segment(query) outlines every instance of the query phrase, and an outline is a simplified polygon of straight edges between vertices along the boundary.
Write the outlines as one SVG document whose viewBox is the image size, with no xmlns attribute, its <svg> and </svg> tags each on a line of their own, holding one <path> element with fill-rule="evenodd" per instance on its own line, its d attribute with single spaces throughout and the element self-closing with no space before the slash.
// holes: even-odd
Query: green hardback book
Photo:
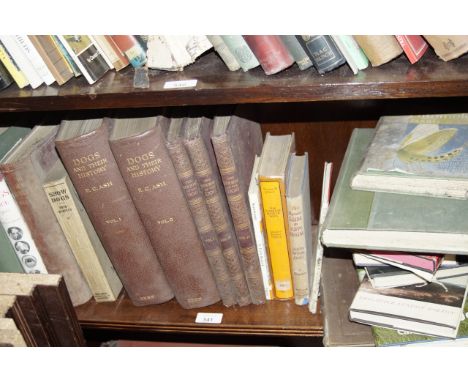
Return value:
<svg viewBox="0 0 468 382">
<path fill-rule="evenodd" d="M 7 234 L 0 223 L 0 272 L 10 272 L 21 273 L 23 272 L 23 268 L 7 235 Z M 29 128 L 11 127 L 9 128 L 0 128 L 0 160 L 27 134 L 30 132 Z M 0 172 L 0 182 L 5 182 L 2 175 Z M 2 195 L 0 195 L 0 205 L 2 202 Z"/>
<path fill-rule="evenodd" d="M 350 181 L 360 166 L 373 136 L 373 129 L 355 129 L 350 140 L 335 188 L 322 235 L 322 243 L 329 247 L 353 248 L 433 253 L 468 254 L 468 202 L 461 200 L 353 190 L 350 186 Z"/>
</svg>

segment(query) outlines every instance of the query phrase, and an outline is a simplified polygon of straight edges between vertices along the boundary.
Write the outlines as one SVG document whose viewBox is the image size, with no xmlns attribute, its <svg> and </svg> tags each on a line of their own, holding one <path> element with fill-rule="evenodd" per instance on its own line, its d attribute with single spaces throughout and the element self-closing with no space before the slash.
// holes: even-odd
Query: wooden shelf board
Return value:
<svg viewBox="0 0 468 382">
<path fill-rule="evenodd" d="M 316 337 L 323 336 L 322 318 L 320 314 L 312 315 L 308 310 L 307 306 L 298 306 L 292 301 L 269 301 L 262 305 L 251 305 L 244 307 L 225 307 L 218 303 L 204 308 L 187 310 L 180 307 L 176 301 L 172 300 L 164 304 L 139 307 L 134 306 L 128 298 L 123 293 L 116 302 L 108 303 L 97 303 L 93 300 L 76 308 L 79 321 L 84 329 L 98 329 L 151 332 L 167 332 L 238 335 L 281 336 L 297 336 Z M 223 319 L 221 324 L 198 324 L 194 322 L 198 312 L 211 313 L 223 313 Z"/>
<path fill-rule="evenodd" d="M 35 90 L 17 88 L 16 84 L 0 92 L 0 111 L 76 110 L 81 109 L 125 108 L 254 103 L 301 102 L 336 100 L 385 99 L 440 97 L 468 96 L 468 55 L 449 62 L 441 61 L 431 50 L 418 63 L 411 65 L 403 55 L 391 62 L 376 68 L 369 67 L 355 76 L 346 65 L 321 77 L 313 68 L 301 72 L 296 65 L 276 75 L 266 76 L 260 66 L 248 72 L 237 71 L 231 73 L 214 51 L 202 57 L 181 72 L 166 72 L 155 70 L 149 70 L 150 86 L 146 89 L 133 88 L 133 68 L 127 68 L 120 72 L 111 71 L 95 84 L 90 87 L 84 78 L 74 78 L 61 87 L 56 85 L 48 86 L 43 85 Z M 162 88 L 166 81 L 184 80 L 198 79 L 197 87 L 189 89 L 166 90 Z"/>
</svg>

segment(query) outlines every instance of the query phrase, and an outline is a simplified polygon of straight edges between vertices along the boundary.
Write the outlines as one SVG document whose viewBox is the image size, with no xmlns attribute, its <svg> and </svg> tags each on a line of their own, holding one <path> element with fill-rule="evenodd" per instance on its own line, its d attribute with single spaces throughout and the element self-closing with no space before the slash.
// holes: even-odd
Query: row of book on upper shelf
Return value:
<svg viewBox="0 0 468 382">
<path fill-rule="evenodd" d="M 176 36 L 160 35 L 106 35 L 1 35 L 0 40 L 0 89 L 7 88 L 14 80 L 20 89 L 28 85 L 35 89 L 42 84 L 50 85 L 56 81 L 59 86 L 72 78 L 82 74 L 91 85 L 111 69 L 118 71 L 131 64 L 135 68 L 146 67 L 154 69 L 177 71 L 194 62 L 201 55 L 213 48 L 230 71 L 241 70 L 246 71 L 261 66 L 267 75 L 278 73 L 296 64 L 302 70 L 314 67 L 321 75 L 347 63 L 354 74 L 368 67 L 369 63 L 373 66 L 379 66 L 392 60 L 404 52 L 411 64 L 415 63 L 425 54 L 430 44 L 439 57 L 445 61 L 451 60 L 468 52 L 468 36 L 404 35 L 279 35 L 180 35 Z"/>
<path fill-rule="evenodd" d="M 50 274 L 34 274 L 0 273 L 0 347 L 5 346 L 39 346 L 43 347 L 48 346 L 85 346 L 85 340 L 66 286 L 62 276 Z"/>
<path fill-rule="evenodd" d="M 3 228 L 0 233 L 0 272 L 50 273 L 63 275 L 75 306 L 85 303 L 93 294 L 96 301 L 114 301 L 124 287 L 134 305 L 159 304 L 175 298 L 183 308 L 198 308 L 221 301 L 225 306 L 259 304 L 271 299 L 294 299 L 299 306 L 307 304 L 311 290 L 312 229 L 307 154 L 295 155 L 294 134 L 274 137 L 268 133 L 264 144 L 260 125 L 250 119 L 235 115 L 208 117 L 169 117 L 161 116 L 140 118 L 112 118 L 62 121 L 60 125 L 39 125 L 33 128 L 10 127 L 0 129 L 0 222 Z"/>
<path fill-rule="evenodd" d="M 355 129 L 351 137 L 334 191 L 327 216 L 320 230 L 322 243 L 327 247 L 346 248 L 353 250 L 353 259 L 361 281 L 348 310 L 350 320 L 371 326 L 376 345 L 412 343 L 459 344 L 468 336 L 466 316 L 466 299 L 468 279 L 468 182 L 468 114 L 447 114 L 440 115 L 385 116 L 380 119 L 375 129 Z M 442 338 L 450 338 L 455 340 L 442 342 Z M 324 288 L 329 281 L 323 279 Z"/>
</svg>

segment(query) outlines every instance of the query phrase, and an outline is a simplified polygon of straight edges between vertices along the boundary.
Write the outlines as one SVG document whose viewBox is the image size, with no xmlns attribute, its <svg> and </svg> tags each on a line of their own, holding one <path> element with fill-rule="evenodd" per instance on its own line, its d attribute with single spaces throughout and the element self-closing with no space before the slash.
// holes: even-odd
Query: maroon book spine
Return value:
<svg viewBox="0 0 468 382">
<path fill-rule="evenodd" d="M 279 36 L 273 35 L 243 35 L 243 37 L 250 48 L 260 63 L 266 74 L 269 75 L 277 73 L 285 69 L 294 64 L 294 60 L 287 48 Z"/>
<path fill-rule="evenodd" d="M 157 304 L 170 300 L 174 296 L 165 276 L 127 188 L 123 180 L 109 145 L 109 121 L 105 119 L 99 128 L 87 134 L 64 140 L 56 140 L 56 146 L 62 158 L 65 167 L 75 187 L 95 229 L 125 288 L 134 305 L 142 305 Z M 67 128 L 65 123 L 61 128 Z"/>
</svg>

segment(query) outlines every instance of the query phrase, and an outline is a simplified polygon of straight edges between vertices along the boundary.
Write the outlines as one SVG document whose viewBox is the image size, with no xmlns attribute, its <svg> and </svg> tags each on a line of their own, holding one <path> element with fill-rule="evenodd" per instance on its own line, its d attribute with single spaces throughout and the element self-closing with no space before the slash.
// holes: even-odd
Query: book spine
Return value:
<svg viewBox="0 0 468 382">
<path fill-rule="evenodd" d="M 158 304 L 170 300 L 173 296 L 153 248 L 123 180 L 110 148 L 108 140 L 109 122 L 104 122 L 100 127 L 87 135 L 64 141 L 56 141 L 56 146 L 61 156 L 66 169 L 97 233 L 119 276 L 133 304 L 138 305 Z"/>
<path fill-rule="evenodd" d="M 239 175 L 227 135 L 216 136 L 211 138 L 216 155 L 217 161 L 225 191 L 228 201 L 239 246 L 244 271 L 253 304 L 260 304 L 265 302 L 265 295 L 262 276 L 252 228 L 249 213 L 248 202 L 242 191 Z"/>
<path fill-rule="evenodd" d="M 354 74 L 357 74 L 359 70 L 362 70 L 368 67 L 369 63 L 367 58 L 362 50 L 352 36 L 348 35 L 333 35 L 332 37 L 337 46 L 340 50 L 344 56 L 348 64 L 352 70 Z"/>
<path fill-rule="evenodd" d="M 21 48 L 18 46 L 14 36 L 9 36 L 1 35 L 0 39 L 9 54 L 17 64 L 21 71 L 27 79 L 31 87 L 34 89 L 40 86 L 44 82 L 41 78 L 27 58 Z"/>
<path fill-rule="evenodd" d="M 284 188 L 279 181 L 271 181 L 260 178 L 259 183 L 262 202 L 264 220 L 266 229 L 268 246 L 271 264 L 276 297 L 280 299 L 288 299 L 294 296 L 289 254 L 288 249 L 287 227 L 283 202 L 284 194 Z"/>
<path fill-rule="evenodd" d="M 179 304 L 185 309 L 198 308 L 213 304 L 220 300 L 216 285 L 188 206 L 167 150 L 163 144 L 162 123 L 143 136 L 136 136 L 119 140 L 111 141 L 111 146 L 122 175 L 128 187 L 130 193 L 147 232 L 159 258 L 164 271 Z M 167 240 L 167 238 L 177 238 L 177 240 Z"/>
<path fill-rule="evenodd" d="M 45 63 L 59 85 L 62 85 L 73 77 L 73 72 L 59 49 L 54 42 L 51 36 L 41 35 L 43 36 L 28 36 L 30 40 Z"/>
<path fill-rule="evenodd" d="M 455 35 L 424 35 L 424 37 L 427 41 L 433 48 L 438 57 L 444 61 L 448 61 L 457 58 L 462 55 L 468 52 L 468 36 L 464 35 L 457 36 Z"/>
<path fill-rule="evenodd" d="M 119 279 L 112 267 L 103 247 L 97 236 L 77 195 L 76 194 L 65 178 L 47 183 L 43 187 L 57 219 L 85 277 L 97 302 L 108 301 L 115 301 L 122 287 Z"/>
<path fill-rule="evenodd" d="M 280 37 L 297 64 L 300 70 L 304 70 L 309 68 L 313 66 L 313 64 L 311 60 L 307 54 L 294 35 L 281 35 Z"/>
<path fill-rule="evenodd" d="M 101 53 L 91 40 L 88 35 L 60 35 L 58 37 L 67 51 L 78 67 L 80 71 L 85 77 L 89 84 L 93 84 L 105 74 L 110 69 Z"/>
<path fill-rule="evenodd" d="M 52 40 L 63 56 L 70 69 L 72 70 L 75 77 L 79 77 L 82 74 L 80 70 L 68 51 L 63 44 L 57 35 L 51 35 Z"/>
<path fill-rule="evenodd" d="M 260 65 L 260 64 L 250 48 L 249 47 L 242 36 L 236 35 L 223 35 L 221 37 L 231 53 L 232 53 L 241 67 L 243 71 L 247 71 Z"/>
<path fill-rule="evenodd" d="M 217 52 L 230 71 L 235 71 L 240 69 L 240 65 L 234 56 L 230 51 L 224 42 L 220 35 L 209 35 L 207 37 L 213 46 L 215 51 Z"/>
<path fill-rule="evenodd" d="M 167 147 L 179 180 L 183 190 L 204 248 L 214 276 L 220 295 L 225 306 L 231 306 L 235 304 L 236 300 L 228 270 L 223 255 L 222 249 L 208 211 L 205 199 L 195 176 L 193 168 L 187 153 L 180 138 L 170 142 L 165 142 Z"/>
<path fill-rule="evenodd" d="M 275 74 L 287 68 L 292 65 L 294 61 L 287 48 L 279 37 L 275 35 L 244 35 L 243 38 L 259 61 L 263 69 L 267 75 Z"/>
<path fill-rule="evenodd" d="M 319 74 L 323 74 L 336 68 L 345 63 L 346 61 L 330 36 L 320 35 L 298 35 L 297 38 L 299 42 L 309 56 Z"/>
<path fill-rule="evenodd" d="M 75 309 L 74 309 L 65 283 L 62 278 L 57 286 L 53 285 L 44 285 L 38 284 L 36 287 L 41 300 L 47 312 L 48 317 L 52 327 L 58 340 L 58 346 L 70 347 L 85 346 L 85 341 L 82 330 L 77 317 Z"/>
<path fill-rule="evenodd" d="M 0 60 L 13 78 L 19 88 L 23 88 L 29 84 L 28 80 L 24 74 L 18 66 L 12 57 L 8 52 L 0 40 Z"/>
<path fill-rule="evenodd" d="M 30 330 L 34 340 L 35 346 L 44 347 L 54 346 L 54 340 L 50 336 L 44 324 L 45 316 L 43 307 L 35 296 L 31 295 L 17 295 L 17 301 L 20 308 Z"/>
<path fill-rule="evenodd" d="M 121 53 L 125 55 L 133 67 L 136 68 L 142 67 L 147 61 L 146 53 L 136 38 L 132 35 L 112 35 L 111 37 L 114 42 L 119 49 Z"/>
<path fill-rule="evenodd" d="M 373 67 L 379 66 L 399 56 L 403 51 L 394 36 L 386 35 L 369 35 L 363 36 L 355 35 L 354 38 L 370 61 Z"/>
<path fill-rule="evenodd" d="M 0 223 L 7 234 L 11 245 L 13 248 L 24 272 L 29 273 L 48 273 L 40 253 L 32 237 L 29 229 L 17 204 L 2 174 L 0 172 Z"/>
<path fill-rule="evenodd" d="M 99 52 L 109 68 L 111 69 L 115 69 L 114 68 L 113 62 L 106 52 L 98 42 L 95 38 L 94 35 L 89 35 L 88 37 Z"/>
<path fill-rule="evenodd" d="M 18 46 L 21 48 L 27 58 L 31 63 L 38 74 L 46 85 L 50 85 L 55 82 L 55 78 L 49 70 L 41 57 L 34 46 L 29 39 L 27 35 L 16 35 L 14 36 Z"/>
<path fill-rule="evenodd" d="M 5 67 L 0 60 L 0 90 L 4 89 L 11 85 L 13 81 L 13 79 Z"/>
<path fill-rule="evenodd" d="M 92 37 L 97 45 L 104 51 L 104 56 L 107 56 L 111 63 L 112 67 L 119 71 L 128 65 L 129 63 L 125 56 L 120 53 L 113 40 L 109 36 L 101 35 L 93 35 Z"/>
<path fill-rule="evenodd" d="M 257 176 L 255 191 L 251 192 L 249 191 L 248 195 L 253 226 L 258 255 L 261 269 L 266 299 L 271 300 L 275 298 L 274 293 L 274 289 L 270 270 L 269 259 L 264 232 L 264 227 L 261 200 L 259 192 L 258 179 Z"/>
<path fill-rule="evenodd" d="M 191 160 L 195 173 L 197 179 L 204 196 L 209 215 L 212 221 L 218 237 L 222 250 L 225 262 L 235 291 L 237 303 L 241 306 L 250 304 L 250 296 L 247 284 L 240 261 L 240 256 L 230 219 L 230 216 L 223 202 L 221 191 L 217 182 L 205 144 L 201 136 L 191 140 L 186 140 L 184 143 Z"/>
<path fill-rule="evenodd" d="M 309 311 L 313 314 L 317 313 L 317 308 L 319 293 L 321 274 L 322 276 L 323 252 L 323 247 L 320 238 L 321 232 L 327 213 L 330 199 L 331 179 L 331 175 L 333 167 L 333 164 L 325 161 L 322 185 L 321 202 L 319 216 L 319 220 L 317 238 L 315 250 L 315 254 L 312 266 L 313 272 L 311 282 L 311 291 L 309 301 Z"/>
<path fill-rule="evenodd" d="M 292 198 L 291 196 L 287 198 L 288 221 L 290 244 L 290 253 L 295 303 L 298 305 L 308 305 L 310 292 L 309 285 L 309 270 L 308 259 L 311 249 L 306 241 L 306 236 L 312 227 L 306 225 L 305 212 L 306 207 L 303 203 L 302 196 Z"/>
<path fill-rule="evenodd" d="M 396 38 L 410 62 L 412 64 L 416 63 L 424 54 L 428 50 L 428 45 L 421 36 L 417 35 L 395 35 Z"/>
</svg>

